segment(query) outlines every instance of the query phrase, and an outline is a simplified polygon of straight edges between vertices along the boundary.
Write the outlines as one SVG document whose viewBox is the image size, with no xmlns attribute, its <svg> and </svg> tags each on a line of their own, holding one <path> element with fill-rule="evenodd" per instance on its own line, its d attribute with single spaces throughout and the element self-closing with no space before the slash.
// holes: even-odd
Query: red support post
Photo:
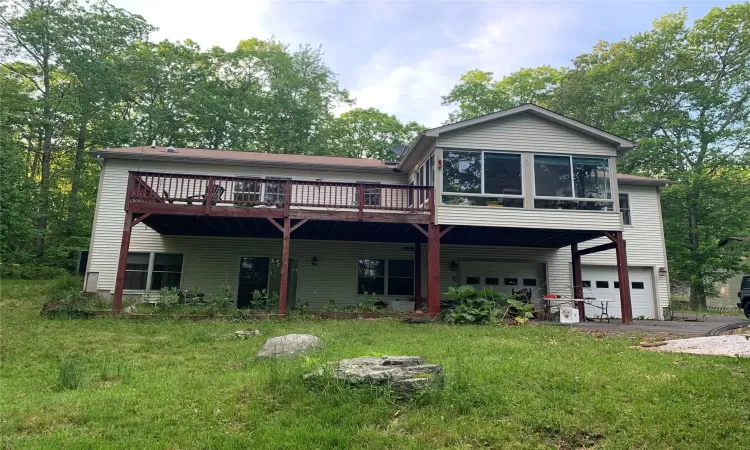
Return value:
<svg viewBox="0 0 750 450">
<path fill-rule="evenodd" d="M 618 276 L 620 296 L 621 306 L 622 323 L 626 324 L 633 322 L 630 286 L 626 248 L 626 243 L 622 231 L 615 232 L 616 253 Z"/>
<path fill-rule="evenodd" d="M 429 316 L 433 318 L 437 317 L 440 312 L 440 232 L 439 225 L 431 223 L 428 226 L 428 290 L 427 311 Z"/>
<path fill-rule="evenodd" d="M 290 245 L 290 217 L 284 217 L 283 234 L 283 245 L 281 269 L 279 308 L 279 315 L 286 315 L 287 309 L 287 293 L 288 281 Z"/>
<path fill-rule="evenodd" d="M 124 281 L 126 270 L 131 233 L 133 216 L 131 212 L 126 210 L 125 219 L 122 238 L 119 258 L 115 285 L 115 289 L 113 301 L 113 310 L 119 313 L 122 307 L 122 300 L 124 288 Z"/>
<path fill-rule="evenodd" d="M 574 299 L 583 299 L 582 273 L 581 256 L 578 250 L 578 244 L 574 242 L 571 246 L 572 259 L 573 281 L 573 289 Z M 579 312 L 579 316 L 581 320 L 585 321 L 585 306 L 583 302 L 576 302 L 576 305 Z"/>
<path fill-rule="evenodd" d="M 415 311 L 421 309 L 423 305 L 422 292 L 422 270 L 421 263 L 421 243 L 416 241 L 414 248 L 414 266 L 415 294 L 415 304 L 414 309 Z"/>
</svg>

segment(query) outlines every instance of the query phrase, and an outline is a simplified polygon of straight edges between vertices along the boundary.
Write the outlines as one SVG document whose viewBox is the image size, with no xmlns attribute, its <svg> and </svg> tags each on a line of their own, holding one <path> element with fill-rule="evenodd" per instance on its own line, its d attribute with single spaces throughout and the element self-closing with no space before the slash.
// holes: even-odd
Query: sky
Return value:
<svg viewBox="0 0 750 450">
<path fill-rule="evenodd" d="M 441 97 L 447 94 L 465 72 L 472 69 L 492 71 L 497 79 L 521 68 L 543 65 L 566 66 L 578 55 L 589 51 L 599 40 L 616 41 L 650 29 L 653 20 L 686 6 L 691 20 L 702 17 L 714 6 L 726 7 L 726 2 L 671 1 L 653 2 L 577 2 L 423 1 L 356 1 L 334 0 L 306 1 L 233 0 L 109 0 L 113 4 L 140 15 L 159 29 L 152 38 L 156 40 L 193 40 L 203 48 L 219 46 L 232 51 L 239 41 L 253 37 L 278 39 L 294 48 L 301 44 L 321 45 L 327 65 L 336 73 L 341 86 L 349 90 L 358 108 L 374 107 L 393 115 L 403 122 L 416 121 L 429 127 L 440 126 L 453 107 L 441 105 Z M 350 107 L 341 107 L 336 112 L 341 113 Z"/>
</svg>

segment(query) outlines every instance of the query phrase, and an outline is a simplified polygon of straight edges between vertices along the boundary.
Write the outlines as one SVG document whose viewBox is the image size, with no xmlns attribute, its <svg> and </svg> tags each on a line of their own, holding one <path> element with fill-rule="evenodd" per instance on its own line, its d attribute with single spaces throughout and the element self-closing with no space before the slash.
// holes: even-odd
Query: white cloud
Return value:
<svg viewBox="0 0 750 450">
<path fill-rule="evenodd" d="M 271 29 L 272 5 L 271 0 L 253 0 L 243 1 L 221 0 L 110 0 L 114 5 L 143 16 L 150 23 L 160 29 L 151 37 L 157 41 L 166 39 L 183 41 L 189 38 L 206 48 L 220 46 L 228 50 L 233 50 L 240 40 L 256 37 L 261 38 L 269 38 L 274 35 L 286 42 L 293 40 L 291 34 L 278 27 Z"/>
<path fill-rule="evenodd" d="M 357 70 L 360 75 L 351 91 L 358 107 L 375 107 L 395 115 L 402 121 L 416 120 L 430 127 L 437 126 L 447 119 L 450 107 L 441 106 L 441 96 L 446 95 L 457 82 L 460 75 L 473 68 L 493 71 L 497 78 L 525 66 L 537 65 L 536 58 L 543 53 L 549 53 L 561 45 L 560 33 L 564 27 L 575 26 L 571 16 L 564 10 L 546 5 L 541 8 L 525 8 L 505 10 L 500 16 L 491 17 L 474 29 L 480 30 L 470 35 L 459 35 L 450 30 L 445 31 L 446 45 L 426 53 L 424 57 L 412 62 L 398 62 L 398 49 L 384 50 L 373 56 Z M 349 108 L 341 108 L 338 112 L 342 112 Z"/>
</svg>

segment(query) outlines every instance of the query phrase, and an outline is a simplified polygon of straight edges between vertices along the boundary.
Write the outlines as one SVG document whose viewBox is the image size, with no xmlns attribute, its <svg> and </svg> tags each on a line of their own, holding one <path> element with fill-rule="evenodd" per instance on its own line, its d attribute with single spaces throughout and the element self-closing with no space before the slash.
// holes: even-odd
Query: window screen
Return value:
<svg viewBox="0 0 750 450">
<path fill-rule="evenodd" d="M 134 253 L 128 253 L 128 254 L 124 284 L 124 289 L 129 290 L 145 290 L 147 286 L 150 253 Z"/>
<path fill-rule="evenodd" d="M 526 286 L 537 286 L 537 280 L 535 279 L 523 279 L 523 285 Z"/>
<path fill-rule="evenodd" d="M 495 277 L 487 277 L 485 280 L 485 284 L 488 285 L 499 285 L 499 278 Z"/>
<path fill-rule="evenodd" d="M 535 196 L 560 197 L 573 197 L 571 177 L 571 161 L 569 156 L 534 155 L 534 169 L 535 191 Z"/>
<path fill-rule="evenodd" d="M 607 281 L 596 281 L 596 288 L 609 288 L 609 282 Z"/>
<path fill-rule="evenodd" d="M 385 292 L 385 260 L 381 259 L 359 259 L 358 264 L 358 294 L 374 294 L 383 295 Z"/>
<path fill-rule="evenodd" d="M 632 221 L 629 200 L 629 194 L 619 194 L 619 204 L 623 222 L 624 225 L 632 225 Z"/>
<path fill-rule="evenodd" d="M 183 256 L 180 254 L 157 254 L 154 255 L 154 262 L 152 274 L 151 289 L 156 290 L 166 287 L 179 287 L 181 277 Z"/>
<path fill-rule="evenodd" d="M 505 278 L 504 281 L 504 285 L 509 286 L 513 286 L 518 285 L 518 279 L 516 278 Z"/>
<path fill-rule="evenodd" d="M 517 154 L 511 154 L 484 152 L 484 193 L 511 195 L 522 195 L 522 180 L 521 155 Z"/>
<path fill-rule="evenodd" d="M 481 152 L 467 152 L 447 151 L 444 153 L 443 166 L 443 189 L 445 192 L 468 193 L 481 193 Z"/>
<path fill-rule="evenodd" d="M 635 282 L 631 282 L 631 288 L 634 289 L 645 289 L 644 282 L 640 282 L 634 281 Z"/>
<path fill-rule="evenodd" d="M 388 260 L 388 295 L 414 295 L 414 262 L 411 260 Z"/>
</svg>

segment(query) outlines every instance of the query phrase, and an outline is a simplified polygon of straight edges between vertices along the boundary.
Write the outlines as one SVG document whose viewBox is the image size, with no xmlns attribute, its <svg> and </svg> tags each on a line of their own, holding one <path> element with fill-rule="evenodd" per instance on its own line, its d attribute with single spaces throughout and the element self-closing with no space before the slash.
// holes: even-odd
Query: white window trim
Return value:
<svg viewBox="0 0 750 450">
<path fill-rule="evenodd" d="M 414 259 L 404 258 L 369 257 L 358 257 L 356 260 L 356 274 L 357 284 L 355 288 L 357 295 L 377 295 L 385 297 L 401 297 L 406 296 L 410 298 L 415 298 L 416 285 L 417 281 L 414 275 L 414 271 L 412 271 L 411 277 L 393 277 L 395 278 L 414 279 L 413 290 L 412 294 L 389 294 L 389 286 L 388 282 L 390 275 L 390 261 L 394 260 L 397 261 L 412 261 L 414 265 L 418 263 Z M 383 279 L 384 278 L 384 294 L 363 293 L 359 294 L 359 261 L 364 259 L 375 260 L 384 260 L 385 264 Z"/>
<path fill-rule="evenodd" d="M 480 163 L 480 193 L 471 193 L 449 192 L 443 191 L 441 195 L 455 196 L 460 197 L 483 197 L 521 199 L 525 198 L 525 184 L 524 182 L 525 176 L 523 168 L 523 154 L 519 152 L 498 151 L 459 149 L 452 149 L 444 149 L 444 152 L 464 152 L 479 153 L 481 154 Z M 485 160 L 484 154 L 486 153 L 512 155 L 520 156 L 521 180 L 521 194 L 503 194 L 485 193 L 485 178 L 484 174 Z M 443 172 L 441 176 L 444 176 L 444 170 Z"/>
<path fill-rule="evenodd" d="M 582 198 L 575 197 L 575 187 L 574 180 L 573 163 L 572 159 L 575 157 L 584 158 L 594 158 L 608 161 L 607 162 L 609 177 L 609 192 L 612 197 L 614 197 L 614 193 L 612 181 L 612 170 L 609 158 L 597 156 L 575 155 L 543 154 L 545 153 L 532 153 L 531 169 L 533 188 L 534 200 L 552 200 L 603 202 L 614 203 L 615 202 L 614 198 L 607 199 L 605 198 L 600 199 Z M 571 184 L 572 191 L 573 196 L 569 197 L 545 196 L 537 196 L 536 187 L 536 172 L 535 157 L 538 156 L 547 156 L 568 157 L 570 162 Z"/>
<path fill-rule="evenodd" d="M 124 289 L 123 293 L 127 294 L 132 293 L 139 293 L 156 292 L 151 289 L 154 262 L 156 254 L 178 254 L 182 256 L 182 261 L 180 273 L 180 285 L 176 287 L 181 290 L 183 282 L 185 262 L 186 258 L 184 253 L 163 251 L 153 252 L 135 250 L 137 251 L 130 251 L 127 253 L 145 253 L 149 254 L 148 273 L 147 271 L 146 285 L 146 289 Z"/>
<path fill-rule="evenodd" d="M 628 227 L 632 227 L 633 223 L 632 206 L 630 193 L 626 192 L 618 192 L 618 206 L 619 204 L 619 196 L 627 196 L 627 201 L 628 208 L 627 210 L 630 221 L 629 225 L 624 223 L 626 222 L 622 218 L 623 212 L 621 208 L 619 211 L 620 215 L 623 226 Z"/>
</svg>

